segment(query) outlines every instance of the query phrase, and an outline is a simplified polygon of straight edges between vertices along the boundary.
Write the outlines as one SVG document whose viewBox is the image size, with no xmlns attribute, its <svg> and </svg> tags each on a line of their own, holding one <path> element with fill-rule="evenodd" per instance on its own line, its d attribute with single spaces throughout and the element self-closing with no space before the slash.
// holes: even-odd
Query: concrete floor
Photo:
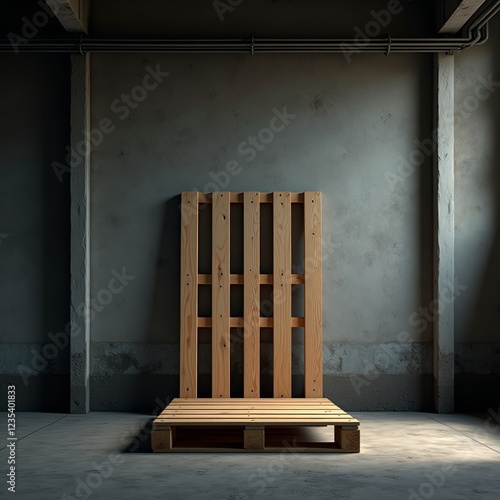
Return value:
<svg viewBox="0 0 500 500">
<path fill-rule="evenodd" d="M 29 500 L 60 498 L 68 500 L 79 498 L 136 500 L 148 498 L 159 499 L 221 499 L 244 500 L 252 498 L 295 499 L 362 499 L 373 500 L 410 499 L 500 499 L 500 419 L 488 416 L 442 415 L 415 413 L 353 413 L 361 421 L 362 449 L 361 454 L 298 454 L 288 451 L 283 454 L 154 454 L 149 452 L 148 417 L 143 415 L 110 413 L 95 413 L 84 415 L 22 413 L 17 415 L 17 498 Z M 8 498 L 7 484 L 3 481 L 0 498 Z M 7 457 L 4 447 L 2 469 L 5 474 Z"/>
</svg>

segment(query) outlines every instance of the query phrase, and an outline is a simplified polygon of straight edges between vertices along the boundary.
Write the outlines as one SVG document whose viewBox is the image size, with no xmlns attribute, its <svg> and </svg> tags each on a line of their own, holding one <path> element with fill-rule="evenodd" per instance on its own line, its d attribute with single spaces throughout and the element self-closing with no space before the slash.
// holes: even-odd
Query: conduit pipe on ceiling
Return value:
<svg viewBox="0 0 500 500">
<path fill-rule="evenodd" d="M 497 0 L 480 14 L 467 30 L 467 36 L 463 38 L 390 38 L 374 38 L 361 41 L 347 38 L 337 39 L 275 39 L 263 38 L 231 39 L 110 39 L 85 38 L 32 40 L 17 46 L 19 52 L 49 52 L 72 53 L 117 52 L 230 53 L 323 53 L 348 52 L 365 53 L 372 52 L 376 53 L 407 52 L 432 53 L 443 52 L 453 54 L 474 46 L 485 43 L 488 38 L 488 23 L 500 10 L 500 0 Z M 12 52 L 14 49 L 9 41 L 3 40 L 0 43 L 0 52 Z"/>
</svg>

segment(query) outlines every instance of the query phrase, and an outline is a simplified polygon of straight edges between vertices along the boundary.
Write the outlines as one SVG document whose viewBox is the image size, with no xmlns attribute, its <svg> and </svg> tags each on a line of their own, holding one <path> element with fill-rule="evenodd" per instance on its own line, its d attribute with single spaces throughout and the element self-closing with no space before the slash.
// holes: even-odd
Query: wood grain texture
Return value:
<svg viewBox="0 0 500 500">
<path fill-rule="evenodd" d="M 212 397 L 217 398 L 230 396 L 230 269 L 230 192 L 218 192 L 213 194 L 212 225 L 212 351 Z"/>
<path fill-rule="evenodd" d="M 244 274 L 230 274 L 230 284 L 235 285 L 244 285 Z M 212 285 L 212 274 L 198 274 L 198 281 L 200 285 Z M 267 274 L 261 274 L 259 280 L 261 285 L 272 285 L 274 281 L 273 275 Z M 291 285 L 299 285 L 304 284 L 304 279 L 305 279 L 303 274 L 291 274 Z"/>
<path fill-rule="evenodd" d="M 245 192 L 243 210 L 244 238 L 244 321 L 243 329 L 244 335 L 244 397 L 260 398 L 260 192 Z"/>
<path fill-rule="evenodd" d="M 222 398 L 218 399 L 208 398 L 197 398 L 194 400 L 187 398 L 180 397 L 173 399 L 169 406 L 174 405 L 183 405 L 187 404 L 192 405 L 216 405 L 218 406 L 230 402 L 235 405 L 241 404 L 246 405 L 251 405 L 256 407 L 261 405 L 277 407 L 282 407 L 286 405 L 302 405 L 309 406 L 313 405 L 330 406 L 333 404 L 328 398 L 282 398 L 279 400 L 272 398 L 261 398 L 257 399 L 247 398 Z"/>
<path fill-rule="evenodd" d="M 248 398 L 193 399 L 185 398 L 175 398 L 162 412 L 153 424 L 153 429 L 162 429 L 172 425 L 239 425 L 277 425 L 281 424 L 320 425 L 340 425 L 344 431 L 356 430 L 360 422 L 325 398 L 296 399 L 286 398 L 281 399 L 271 398 L 262 399 Z"/>
<path fill-rule="evenodd" d="M 322 343 L 322 215 L 321 192 L 306 192 L 304 202 L 304 244 L 305 291 L 304 318 L 305 322 L 304 335 L 304 344 L 305 358 L 304 362 L 305 380 L 305 397 L 321 397 L 323 392 Z"/>
<path fill-rule="evenodd" d="M 265 431 L 264 427 L 251 427 L 244 429 L 244 449 L 249 450 L 263 450 L 265 447 Z"/>
<path fill-rule="evenodd" d="M 295 406 L 285 406 L 282 408 L 274 406 L 266 407 L 253 407 L 250 405 L 235 405 L 231 404 L 230 408 L 235 414 L 240 413 L 248 413 L 250 410 L 257 413 L 275 413 L 279 414 L 289 412 L 291 413 L 304 411 L 305 413 L 316 412 L 341 415 L 346 413 L 344 411 L 335 405 L 327 408 L 325 407 Z M 228 407 L 223 405 L 218 406 L 202 407 L 182 405 L 175 405 L 168 409 L 173 413 L 188 410 L 195 412 L 207 412 L 207 414 L 218 412 L 224 412 Z"/>
<path fill-rule="evenodd" d="M 180 291 L 181 295 L 180 302 L 181 306 L 180 321 L 180 396 L 197 398 L 197 358 L 198 348 L 197 344 L 198 330 L 197 324 L 198 302 L 198 192 L 184 192 L 181 196 L 181 276 Z"/>
<path fill-rule="evenodd" d="M 174 440 L 173 435 L 173 431 L 171 427 L 167 426 L 160 430 L 153 430 L 151 436 L 151 444 L 153 451 L 172 450 Z"/>
<path fill-rule="evenodd" d="M 335 441 L 339 446 L 342 450 L 352 452 L 360 452 L 360 430 L 353 427 L 346 428 L 343 426 L 336 425 L 335 428 Z"/>
<path fill-rule="evenodd" d="M 197 323 L 199 328 L 211 328 L 213 323 L 212 318 L 210 317 L 198 317 Z M 260 317 L 259 322 L 261 328 L 273 328 L 274 324 L 274 317 Z M 230 327 L 233 328 L 243 328 L 244 324 L 244 318 L 240 317 L 232 317 L 229 319 Z M 291 328 L 303 328 L 305 324 L 305 319 L 302 317 L 291 317 Z"/>
<path fill-rule="evenodd" d="M 278 398 L 284 398 L 291 397 L 291 390 L 292 374 L 291 363 L 292 359 L 291 300 L 291 197 L 289 192 L 274 192 L 273 197 L 273 270 L 274 282 L 273 289 L 274 315 L 273 338 L 273 397 Z"/>
<path fill-rule="evenodd" d="M 256 415 L 270 415 L 274 416 L 281 415 L 303 416 L 324 415 L 345 415 L 345 412 L 339 409 L 309 408 L 308 407 L 292 408 L 255 408 L 251 409 L 241 408 L 237 406 L 232 406 L 229 408 L 219 407 L 207 409 L 205 408 L 194 408 L 184 405 L 175 409 L 173 406 L 169 413 L 165 413 L 164 416 L 184 415 L 188 413 L 193 415 L 202 416 L 206 415 L 208 416 L 223 417 L 229 415 L 243 416 Z"/>
<path fill-rule="evenodd" d="M 350 423 L 354 423 L 355 419 L 348 419 L 341 415 L 319 416 L 280 415 L 247 415 L 235 415 L 231 416 L 230 414 L 224 416 L 208 415 L 195 415 L 191 414 L 179 415 L 164 414 L 156 419 L 156 423 L 167 423 L 170 425 L 211 424 L 209 425 L 224 424 L 244 425 L 246 424 L 257 423 L 265 425 L 304 424 L 319 424 L 323 425 Z"/>
<path fill-rule="evenodd" d="M 244 193 L 230 192 L 230 203 L 244 203 Z M 267 193 L 259 192 L 260 199 L 260 203 L 273 203 L 273 193 Z M 200 203 L 212 203 L 213 199 L 213 193 L 199 193 L 199 197 Z M 303 203 L 304 199 L 304 193 L 290 193 L 292 203 Z"/>
</svg>

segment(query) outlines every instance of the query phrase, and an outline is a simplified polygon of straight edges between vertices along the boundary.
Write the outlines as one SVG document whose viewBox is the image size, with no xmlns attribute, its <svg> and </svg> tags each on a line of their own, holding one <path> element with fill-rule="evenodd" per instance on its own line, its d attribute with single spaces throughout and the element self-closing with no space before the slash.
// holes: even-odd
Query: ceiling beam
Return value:
<svg viewBox="0 0 500 500">
<path fill-rule="evenodd" d="M 69 32 L 75 32 L 88 33 L 89 5 L 90 4 L 89 0 L 46 0 L 47 4 L 54 13 L 64 28 Z"/>
<path fill-rule="evenodd" d="M 461 0 L 456 7 L 439 32 L 442 34 L 457 34 L 485 2 L 487 0 Z"/>
</svg>

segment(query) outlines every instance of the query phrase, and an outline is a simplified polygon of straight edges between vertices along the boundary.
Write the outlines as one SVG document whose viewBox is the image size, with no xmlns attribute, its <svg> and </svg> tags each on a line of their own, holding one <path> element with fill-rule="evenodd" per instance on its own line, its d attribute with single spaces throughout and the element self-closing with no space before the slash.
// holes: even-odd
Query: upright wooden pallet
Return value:
<svg viewBox="0 0 500 500">
<path fill-rule="evenodd" d="M 331 441 L 324 443 L 301 442 L 300 451 L 359 452 L 359 422 L 323 396 L 322 353 L 322 252 L 321 194 L 317 192 L 294 193 L 286 192 L 263 193 L 257 192 L 234 193 L 224 192 L 211 193 L 183 192 L 181 214 L 181 321 L 180 344 L 180 398 L 175 398 L 153 423 L 152 446 L 154 451 L 278 451 L 284 447 L 276 446 L 276 436 L 284 436 L 283 429 L 318 426 L 333 426 Z M 198 398 L 198 328 L 212 328 L 212 399 Z M 232 327 L 243 328 L 244 364 L 244 398 L 230 398 L 230 331 Z M 230 274 L 230 203 L 243 203 L 243 222 L 244 274 Z M 212 275 L 200 274 L 198 268 L 199 238 L 199 212 L 201 203 L 212 203 Z M 260 398 L 260 328 L 273 328 L 273 398 Z M 273 207 L 273 274 L 260 274 L 260 213 L 262 203 L 271 203 Z M 305 398 L 292 398 L 292 331 L 294 327 L 304 328 L 304 376 Z M 304 225 L 304 274 L 292 274 L 292 203 L 303 205 Z M 212 317 L 198 316 L 198 285 L 212 285 Z M 274 317 L 260 317 L 260 287 L 263 283 L 273 286 Z M 230 317 L 231 284 L 243 285 L 244 292 L 244 317 Z M 304 285 L 304 317 L 292 317 L 292 285 Z M 229 434 L 235 437 L 231 443 L 227 439 Z M 220 427 L 225 431 L 217 438 Z"/>
</svg>

